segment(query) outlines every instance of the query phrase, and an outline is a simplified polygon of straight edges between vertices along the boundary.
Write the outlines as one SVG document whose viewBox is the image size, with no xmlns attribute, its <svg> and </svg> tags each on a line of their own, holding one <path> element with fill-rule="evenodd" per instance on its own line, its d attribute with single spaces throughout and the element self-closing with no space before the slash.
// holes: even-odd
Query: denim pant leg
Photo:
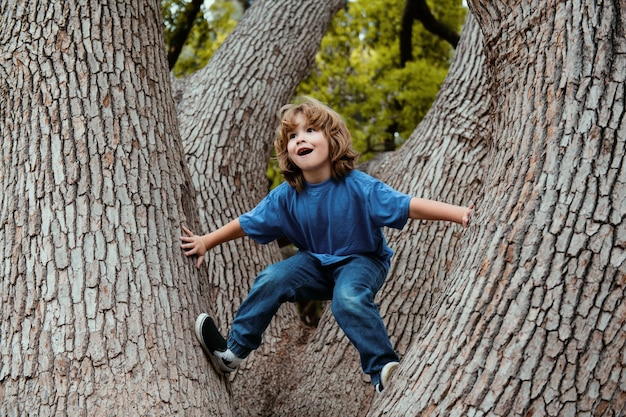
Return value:
<svg viewBox="0 0 626 417">
<path fill-rule="evenodd" d="M 378 307 L 374 300 L 376 294 L 384 282 L 388 271 L 386 266 L 378 260 L 365 256 L 353 256 L 350 261 L 339 266 L 334 270 L 335 286 L 332 302 L 332 312 L 337 322 L 349 339 L 359 352 L 363 371 L 371 376 L 374 386 L 380 381 L 380 372 L 385 364 L 399 359 L 391 344 L 386 328 L 379 313 Z"/>
<path fill-rule="evenodd" d="M 285 302 L 293 302 L 306 299 L 328 300 L 332 295 L 333 281 L 327 275 L 317 259 L 306 253 L 298 252 L 296 255 L 267 267 L 257 276 L 249 293 L 239 308 L 234 318 L 227 342 L 228 348 L 240 358 L 246 358 L 251 351 L 257 349 L 261 343 L 262 335 L 281 305 Z"/>
</svg>

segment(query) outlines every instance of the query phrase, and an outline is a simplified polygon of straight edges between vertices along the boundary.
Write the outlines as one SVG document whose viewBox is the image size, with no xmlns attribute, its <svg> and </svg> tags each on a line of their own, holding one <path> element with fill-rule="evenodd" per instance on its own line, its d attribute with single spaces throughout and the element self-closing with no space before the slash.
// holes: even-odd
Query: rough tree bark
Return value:
<svg viewBox="0 0 626 417">
<path fill-rule="evenodd" d="M 308 1 L 270 0 L 254 2 L 223 45 L 219 49 L 205 68 L 192 76 L 175 83 L 181 132 L 189 166 L 198 195 L 202 228 L 195 233 L 206 233 L 226 223 L 249 210 L 266 195 L 269 189 L 266 173 L 268 159 L 272 150 L 277 109 L 290 100 L 299 82 L 306 76 L 332 17 L 345 3 L 341 0 Z M 264 335 L 264 344 L 244 362 L 241 370 L 231 377 L 233 397 L 238 416 L 270 415 L 277 395 L 297 385 L 293 370 L 298 368 L 300 358 L 296 353 L 308 330 L 300 321 L 293 305 L 284 305 Z M 245 237 L 213 249 L 207 256 L 210 291 L 200 295 L 203 310 L 212 312 L 225 335 L 239 306 L 248 292 L 257 273 L 266 266 L 282 259 L 277 244 L 259 246 Z M 213 372 L 207 361 L 203 369 L 207 372 Z"/>
<path fill-rule="evenodd" d="M 463 235 L 456 226 L 413 224 L 388 236 L 397 257 L 379 300 L 392 337 L 403 359 L 393 384 L 380 396 L 374 397 L 353 350 L 327 311 L 308 344 L 295 343 L 302 332 L 289 305 L 274 321 L 262 349 L 254 354 L 230 387 L 211 370 L 190 331 L 198 310 L 213 309 L 225 329 L 257 270 L 278 258 L 276 247 L 259 247 L 244 239 L 216 250 L 208 257 L 209 267 L 198 272 L 182 257 L 177 238 L 181 220 L 195 228 L 212 229 L 253 206 L 265 194 L 264 169 L 272 138 L 273 111 L 288 99 L 324 30 L 309 22 L 327 22 L 342 2 L 285 2 L 279 10 L 272 1 L 254 3 L 250 17 L 200 76 L 185 81 L 177 95 L 179 119 L 194 186 L 189 184 L 174 116 L 157 1 L 123 4 L 4 2 L 0 11 L 0 132 L 2 136 L 0 235 L 2 270 L 0 414 L 139 415 L 471 415 L 623 415 L 626 404 L 626 302 L 626 184 L 624 96 L 626 72 L 626 22 L 620 2 L 577 1 L 469 2 L 476 21 L 469 17 L 451 72 L 433 109 L 404 148 L 371 166 L 372 172 L 403 191 L 462 204 L 475 199 L 479 207 L 474 224 Z M 484 49 L 476 25 L 483 31 Z"/>
<path fill-rule="evenodd" d="M 197 207 L 188 171 L 184 165 L 164 48 L 160 5 L 158 1 L 112 2 L 79 1 L 53 2 L 19 1 L 2 2 L 0 24 L 0 126 L 2 138 L 0 213 L 1 310 L 0 345 L 0 416 L 101 415 L 232 415 L 227 391 L 215 374 L 200 371 L 207 361 L 186 329 L 191 329 L 201 294 L 207 291 L 198 275 L 180 253 L 180 220 L 198 225 Z"/>
<path fill-rule="evenodd" d="M 626 414 L 626 262 L 626 180 L 624 99 L 626 71 L 626 25 L 623 3 L 588 1 L 572 2 L 484 2 L 477 0 L 469 4 L 482 29 L 490 95 L 490 146 L 477 217 L 450 272 L 404 360 L 393 386 L 370 415 L 548 415 L 552 416 L 621 415 Z"/>
</svg>

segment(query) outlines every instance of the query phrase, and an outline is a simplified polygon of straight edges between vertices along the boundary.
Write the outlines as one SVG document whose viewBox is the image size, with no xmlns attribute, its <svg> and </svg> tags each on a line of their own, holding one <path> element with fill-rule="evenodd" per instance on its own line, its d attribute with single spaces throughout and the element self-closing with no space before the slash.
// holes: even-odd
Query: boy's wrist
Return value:
<svg viewBox="0 0 626 417">
<path fill-rule="evenodd" d="M 207 252 L 209 251 L 211 246 L 210 241 L 210 235 L 208 234 L 206 235 L 201 236 L 201 240 L 203 244 L 206 253 Z"/>
</svg>

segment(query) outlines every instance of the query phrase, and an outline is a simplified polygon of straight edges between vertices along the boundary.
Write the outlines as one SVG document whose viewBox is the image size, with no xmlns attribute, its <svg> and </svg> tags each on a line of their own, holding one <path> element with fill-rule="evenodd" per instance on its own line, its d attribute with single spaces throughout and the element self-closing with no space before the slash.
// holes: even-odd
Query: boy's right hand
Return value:
<svg viewBox="0 0 626 417">
<path fill-rule="evenodd" d="M 182 226 L 183 231 L 185 232 L 187 236 L 181 236 L 180 239 L 183 243 L 181 244 L 181 248 L 183 249 L 186 256 L 197 255 L 196 267 L 199 269 L 204 259 L 204 256 L 207 251 L 207 249 L 203 241 L 201 236 L 196 235 L 186 227 Z"/>
</svg>

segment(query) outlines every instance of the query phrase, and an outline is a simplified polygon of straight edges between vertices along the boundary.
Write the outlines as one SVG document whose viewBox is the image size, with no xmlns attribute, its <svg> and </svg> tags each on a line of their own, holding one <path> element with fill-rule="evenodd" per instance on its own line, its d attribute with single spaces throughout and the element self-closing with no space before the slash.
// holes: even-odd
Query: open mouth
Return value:
<svg viewBox="0 0 626 417">
<path fill-rule="evenodd" d="M 297 153 L 298 156 L 302 156 L 310 154 L 313 150 L 308 148 L 306 148 L 299 150 Z"/>
</svg>

